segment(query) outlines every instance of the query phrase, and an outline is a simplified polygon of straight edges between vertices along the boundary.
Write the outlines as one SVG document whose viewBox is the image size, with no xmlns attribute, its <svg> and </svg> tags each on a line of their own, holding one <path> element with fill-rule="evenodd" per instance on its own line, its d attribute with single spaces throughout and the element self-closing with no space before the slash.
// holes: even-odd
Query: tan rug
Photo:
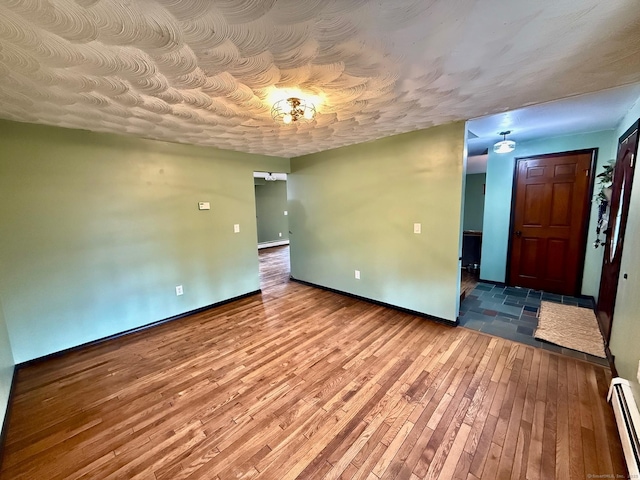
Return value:
<svg viewBox="0 0 640 480">
<path fill-rule="evenodd" d="M 602 358 L 606 358 L 602 336 L 594 313 L 591 309 L 542 301 L 540 309 L 538 327 L 535 333 L 534 338 L 544 340 L 568 348 Z"/>
</svg>

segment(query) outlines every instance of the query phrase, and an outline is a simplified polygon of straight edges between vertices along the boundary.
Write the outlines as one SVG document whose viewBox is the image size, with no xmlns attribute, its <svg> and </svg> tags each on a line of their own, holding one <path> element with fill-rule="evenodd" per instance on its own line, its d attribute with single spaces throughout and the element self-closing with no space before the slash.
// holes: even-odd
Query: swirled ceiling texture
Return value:
<svg viewBox="0 0 640 480">
<path fill-rule="evenodd" d="M 0 0 L 0 118 L 116 133 L 288 157 L 329 149 L 540 102 L 640 81 L 640 10 L 634 0 L 175 0 Z M 292 89 L 314 97 L 319 106 L 315 121 L 306 125 L 278 125 L 271 119 L 271 104 Z"/>
</svg>

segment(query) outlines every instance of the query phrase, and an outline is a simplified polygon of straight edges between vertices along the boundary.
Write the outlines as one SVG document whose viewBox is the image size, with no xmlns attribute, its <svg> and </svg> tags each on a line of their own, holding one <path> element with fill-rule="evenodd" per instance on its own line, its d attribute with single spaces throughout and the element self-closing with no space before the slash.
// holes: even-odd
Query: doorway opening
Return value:
<svg viewBox="0 0 640 480">
<path fill-rule="evenodd" d="M 474 290 L 479 280 L 481 261 L 481 253 L 485 196 L 486 180 L 486 170 L 488 154 L 468 156 L 465 180 L 465 189 L 463 211 L 463 224 L 460 297 L 461 301 Z"/>
<path fill-rule="evenodd" d="M 259 249 L 285 245 L 289 245 L 289 237 L 287 195 L 287 173 L 254 172 L 254 182 L 256 209 L 257 235 L 257 244 Z"/>
<path fill-rule="evenodd" d="M 263 289 L 287 282 L 290 274 L 288 206 L 287 193 L 287 173 L 259 172 L 254 172 L 254 183 L 257 232 L 257 248 L 259 252 L 261 287 Z"/>
<path fill-rule="evenodd" d="M 533 258 L 537 248 L 542 255 L 547 255 L 564 246 L 577 250 L 579 259 L 570 290 L 552 293 L 554 289 L 519 283 L 517 279 L 507 277 L 506 284 L 480 280 L 461 303 L 459 322 L 461 326 L 596 363 L 606 365 L 608 360 L 537 339 L 535 335 L 542 302 L 557 303 L 573 307 L 593 308 L 592 299 L 579 297 L 586 244 L 586 232 L 592 188 L 593 166 L 596 151 L 592 149 L 579 152 L 569 152 L 516 159 L 513 189 L 512 218 L 510 234 L 512 243 L 526 239 L 528 243 L 520 252 L 521 258 L 527 261 L 525 272 L 529 277 L 556 280 L 558 276 L 568 280 L 569 269 L 563 267 L 557 259 L 550 262 Z M 524 219 L 519 218 L 514 212 L 524 196 Z M 565 235 L 567 228 L 574 226 L 579 234 L 572 241 Z M 518 179 L 524 179 L 524 195 L 518 195 Z M 572 157 L 574 153 L 582 154 L 579 161 Z M 582 211 L 574 207 L 576 203 L 585 207 Z M 573 225 L 577 215 L 581 215 L 581 220 Z M 547 227 L 551 232 L 540 232 Z M 507 263 L 507 273 L 512 264 Z M 544 200 L 540 206 L 537 200 Z M 513 243 L 510 252 L 514 249 Z"/>
</svg>

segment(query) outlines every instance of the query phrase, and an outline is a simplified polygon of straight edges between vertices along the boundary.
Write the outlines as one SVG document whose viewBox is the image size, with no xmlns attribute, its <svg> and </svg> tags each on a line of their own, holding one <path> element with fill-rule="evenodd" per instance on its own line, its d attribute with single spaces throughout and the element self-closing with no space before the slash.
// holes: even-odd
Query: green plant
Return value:
<svg viewBox="0 0 640 480">
<path fill-rule="evenodd" d="M 598 179 L 599 190 L 595 198 L 598 205 L 598 218 L 596 226 L 596 239 L 593 245 L 595 249 L 605 245 L 604 240 L 600 238 L 607 226 L 609 213 L 608 209 L 609 205 L 609 200 L 604 192 L 611 187 L 613 179 L 615 160 L 611 160 L 604 166 L 604 170 L 595 177 Z"/>
<path fill-rule="evenodd" d="M 615 164 L 615 160 L 611 160 L 604 166 L 604 170 L 599 174 L 595 177 L 598 179 L 598 184 L 600 188 L 596 196 L 596 200 L 600 205 L 609 203 L 604 191 L 610 187 L 613 180 L 613 173 Z"/>
</svg>

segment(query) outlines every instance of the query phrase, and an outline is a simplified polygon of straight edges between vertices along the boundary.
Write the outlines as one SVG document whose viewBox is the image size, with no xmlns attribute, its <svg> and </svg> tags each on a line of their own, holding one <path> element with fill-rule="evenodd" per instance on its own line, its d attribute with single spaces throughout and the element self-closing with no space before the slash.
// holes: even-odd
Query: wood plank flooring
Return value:
<svg viewBox="0 0 640 480">
<path fill-rule="evenodd" d="M 471 293 L 478 284 L 478 276 L 473 274 L 469 272 L 465 269 L 461 269 L 461 299 L 463 300 L 467 295 Z"/>
<path fill-rule="evenodd" d="M 251 479 L 414 479 L 586 478 L 590 475 L 626 475 L 612 412 L 604 399 L 611 372 L 603 367 L 462 328 L 451 327 L 322 290 L 287 281 L 286 272 L 270 270 L 275 264 L 287 268 L 286 247 L 262 252 L 261 261 L 265 281 L 263 294 L 20 370 L 0 478 L 7 479 Z"/>
</svg>

